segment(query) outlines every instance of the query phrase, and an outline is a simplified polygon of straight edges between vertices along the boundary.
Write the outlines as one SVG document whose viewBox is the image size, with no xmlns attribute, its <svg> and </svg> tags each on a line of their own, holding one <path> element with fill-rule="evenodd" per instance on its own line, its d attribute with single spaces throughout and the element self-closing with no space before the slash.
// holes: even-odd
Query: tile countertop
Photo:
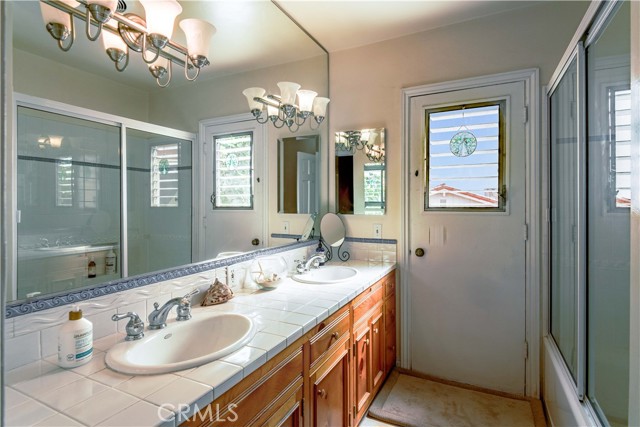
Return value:
<svg viewBox="0 0 640 427">
<path fill-rule="evenodd" d="M 4 421 L 6 426 L 176 426 L 227 391 L 241 380 L 322 321 L 348 303 L 366 288 L 395 268 L 395 263 L 372 263 L 364 261 L 350 261 L 346 263 L 330 263 L 351 266 L 359 269 L 359 275 L 353 280 L 337 284 L 325 285 L 302 284 L 288 279 L 275 290 L 238 293 L 230 302 L 215 306 L 193 309 L 242 313 L 252 318 L 258 331 L 250 343 L 224 358 L 194 368 L 162 375 L 135 376 L 117 373 L 104 365 L 105 354 L 112 345 L 123 341 L 124 334 L 116 334 L 94 341 L 94 358 L 85 365 L 71 369 L 61 369 L 56 364 L 56 355 L 5 373 L 5 408 Z M 169 318 L 176 318 L 174 309 Z"/>
</svg>

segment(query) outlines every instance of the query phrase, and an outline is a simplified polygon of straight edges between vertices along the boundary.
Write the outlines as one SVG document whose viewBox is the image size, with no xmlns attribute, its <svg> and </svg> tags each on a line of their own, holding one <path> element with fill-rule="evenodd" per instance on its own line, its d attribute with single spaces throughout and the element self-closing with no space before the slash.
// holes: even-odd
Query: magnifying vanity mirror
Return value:
<svg viewBox="0 0 640 427">
<path fill-rule="evenodd" d="M 320 172 L 320 164 L 319 139 L 318 135 L 310 135 L 306 136 L 294 136 L 278 139 L 278 213 L 290 213 L 307 214 L 319 212 Z"/>
<path fill-rule="evenodd" d="M 344 224 L 338 215 L 331 213 L 327 213 L 322 218 L 320 226 L 321 236 L 324 242 L 329 246 L 334 247 L 338 247 L 342 245 L 345 239 L 346 231 Z"/>
<path fill-rule="evenodd" d="M 358 130 L 340 131 L 335 133 L 335 173 L 337 213 L 345 214 L 384 215 L 386 206 L 386 145 L 384 128 L 371 128 Z"/>
<path fill-rule="evenodd" d="M 317 216 L 315 213 L 310 216 L 305 225 L 299 241 L 305 241 L 312 237 L 313 237 L 313 233 L 315 221 L 315 220 Z"/>
</svg>

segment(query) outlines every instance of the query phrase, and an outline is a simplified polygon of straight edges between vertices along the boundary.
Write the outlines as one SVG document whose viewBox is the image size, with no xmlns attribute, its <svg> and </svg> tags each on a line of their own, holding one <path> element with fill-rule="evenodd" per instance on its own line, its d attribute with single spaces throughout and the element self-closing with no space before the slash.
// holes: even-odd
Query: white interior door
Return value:
<svg viewBox="0 0 640 427">
<path fill-rule="evenodd" d="M 205 239 L 204 244 L 204 260 L 216 257 L 220 252 L 239 251 L 243 252 L 263 247 L 265 239 L 265 212 L 264 189 L 266 185 L 264 170 L 265 161 L 263 127 L 253 120 L 207 125 L 204 129 L 204 173 L 205 177 L 204 212 Z"/>
<path fill-rule="evenodd" d="M 303 152 L 297 152 L 297 213 L 312 213 L 317 212 L 316 175 L 316 155 Z"/>
<path fill-rule="evenodd" d="M 410 106 L 410 229 L 409 240 L 411 251 L 408 264 L 410 289 L 410 357 L 413 370 L 445 379 L 516 394 L 525 394 L 526 333 L 525 268 L 525 116 L 524 83 L 520 82 L 413 97 Z M 502 145 L 498 134 L 504 135 Z"/>
</svg>

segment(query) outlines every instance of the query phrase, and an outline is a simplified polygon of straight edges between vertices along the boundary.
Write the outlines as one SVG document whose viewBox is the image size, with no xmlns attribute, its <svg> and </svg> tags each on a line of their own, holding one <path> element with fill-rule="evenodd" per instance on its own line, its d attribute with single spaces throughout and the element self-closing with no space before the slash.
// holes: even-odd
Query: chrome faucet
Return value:
<svg viewBox="0 0 640 427">
<path fill-rule="evenodd" d="M 178 321 L 183 321 L 191 319 L 191 298 L 199 291 L 195 288 L 194 290 L 182 297 L 173 298 L 166 302 L 161 308 L 157 302 L 154 303 L 154 310 L 148 315 L 149 324 L 148 328 L 154 330 L 166 327 L 166 320 L 170 311 L 174 306 L 178 306 L 177 311 L 178 315 L 176 319 Z"/>
<path fill-rule="evenodd" d="M 307 272 L 312 268 L 319 268 L 320 263 L 326 262 L 326 256 L 323 254 L 317 254 L 310 257 L 305 263 L 301 262 L 297 265 L 296 270 L 299 274 Z"/>
<path fill-rule="evenodd" d="M 126 314 L 115 314 L 111 317 L 113 321 L 118 321 L 122 319 L 128 318 L 130 319 L 125 328 L 127 333 L 125 340 L 128 341 L 138 340 L 144 337 L 144 322 L 140 318 L 135 312 L 129 312 Z"/>
</svg>

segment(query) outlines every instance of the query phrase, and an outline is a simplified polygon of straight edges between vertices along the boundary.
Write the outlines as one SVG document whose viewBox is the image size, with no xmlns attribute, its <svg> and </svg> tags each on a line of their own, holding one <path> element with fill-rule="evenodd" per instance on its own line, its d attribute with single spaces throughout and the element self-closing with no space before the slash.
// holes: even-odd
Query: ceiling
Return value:
<svg viewBox="0 0 640 427">
<path fill-rule="evenodd" d="M 528 7 L 539 3 L 543 0 L 534 1 L 474 0 L 344 0 L 340 1 L 296 0 L 275 0 L 290 15 L 329 52 L 343 50 L 466 21 L 515 9 Z"/>
<path fill-rule="evenodd" d="M 216 26 L 217 31 L 213 38 L 210 56 L 211 65 L 204 68 L 199 80 L 292 62 L 323 54 L 322 50 L 294 23 L 281 11 L 279 7 L 292 17 L 329 52 L 333 52 L 444 26 L 535 4 L 540 1 L 463 0 L 345 0 L 341 1 L 323 0 L 206 0 L 202 1 L 182 0 L 183 12 L 178 19 L 197 17 L 207 20 Z M 14 45 L 18 49 L 125 84 L 157 89 L 156 83 L 137 53 L 133 53 L 127 70 L 121 73 L 115 72 L 114 65 L 104 52 L 100 42 L 90 42 L 84 35 L 84 22 L 76 19 L 76 40 L 70 52 L 62 52 L 45 29 L 37 0 L 13 1 Z M 128 11 L 144 16 L 143 9 L 137 0 L 126 0 Z M 174 66 L 172 86 L 187 84 L 186 78 L 176 75 L 184 72 Z M 176 21 L 173 40 L 185 45 L 184 36 Z"/>
</svg>

